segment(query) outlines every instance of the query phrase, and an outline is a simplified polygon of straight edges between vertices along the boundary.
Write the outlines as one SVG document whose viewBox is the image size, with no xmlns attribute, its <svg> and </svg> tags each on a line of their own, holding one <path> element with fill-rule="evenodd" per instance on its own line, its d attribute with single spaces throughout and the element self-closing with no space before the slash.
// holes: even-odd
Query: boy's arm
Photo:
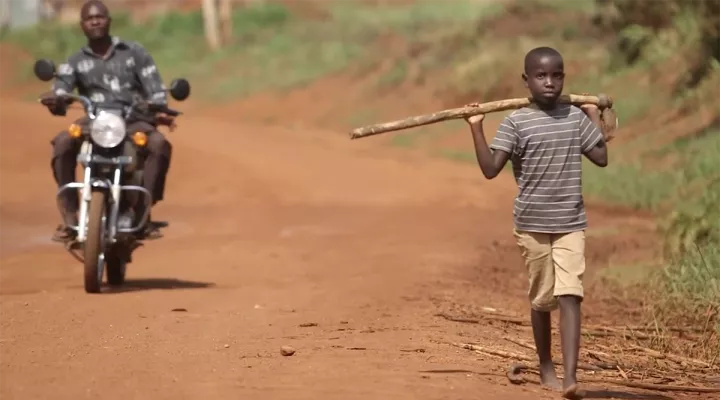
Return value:
<svg viewBox="0 0 720 400">
<path fill-rule="evenodd" d="M 583 105 L 581 108 L 584 112 L 581 118 L 580 126 L 581 136 L 581 148 L 583 153 L 591 162 L 600 167 L 606 167 L 608 163 L 607 147 L 604 138 L 600 129 L 600 116 L 598 108 L 592 105 Z"/>
<path fill-rule="evenodd" d="M 496 177 L 503 168 L 509 159 L 514 149 L 517 137 L 508 118 L 505 119 L 498 130 L 497 135 L 492 145 L 492 152 L 486 141 L 482 122 L 485 115 L 477 115 L 467 119 L 470 126 L 473 138 L 475 150 L 478 162 L 484 176 L 488 179 L 492 179 Z"/>
</svg>

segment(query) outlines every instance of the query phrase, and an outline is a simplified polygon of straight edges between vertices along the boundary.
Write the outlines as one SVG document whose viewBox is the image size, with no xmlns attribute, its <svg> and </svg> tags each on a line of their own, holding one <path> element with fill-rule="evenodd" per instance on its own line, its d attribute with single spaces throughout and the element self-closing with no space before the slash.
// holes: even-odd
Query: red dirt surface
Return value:
<svg viewBox="0 0 720 400">
<path fill-rule="evenodd" d="M 269 399 L 547 399 L 560 397 L 534 385 L 510 386 L 503 374 L 510 361 L 482 356 L 452 347 L 447 342 L 470 342 L 532 355 L 503 339 L 515 336 L 531 342 L 529 331 L 501 323 L 466 325 L 434 317 L 439 311 L 470 312 L 487 306 L 524 317 L 527 312 L 525 272 L 511 234 L 511 209 L 516 187 L 508 173 L 488 183 L 475 167 L 387 146 L 382 138 L 349 141 L 345 132 L 315 126 L 355 107 L 341 78 L 335 78 L 280 98 L 263 96 L 214 110 L 193 104 L 175 132 L 168 134 L 175 146 L 166 199 L 153 215 L 170 222 L 163 239 L 149 242 L 137 251 L 128 272 L 129 282 L 123 290 L 88 296 L 82 289 L 81 265 L 49 239 L 58 219 L 49 162 L 51 137 L 75 117 L 53 118 L 36 104 L 20 100 L 16 92 L 2 92 L 0 108 L 0 399 L 138 398 L 153 399 L 247 397 Z M 627 308 L 594 274 L 600 268 L 645 257 L 653 245 L 652 224 L 645 216 L 597 207 L 590 209 L 588 296 L 584 321 L 595 324 L 625 322 Z M 289 112 L 271 126 L 260 123 L 271 115 L 260 111 L 272 104 Z M 400 117 L 421 104 L 419 99 L 392 111 Z M 279 354 L 283 344 L 298 350 L 291 358 Z M 347 92 L 339 100 L 338 87 Z M 348 125 L 340 121 L 323 126 Z"/>
</svg>

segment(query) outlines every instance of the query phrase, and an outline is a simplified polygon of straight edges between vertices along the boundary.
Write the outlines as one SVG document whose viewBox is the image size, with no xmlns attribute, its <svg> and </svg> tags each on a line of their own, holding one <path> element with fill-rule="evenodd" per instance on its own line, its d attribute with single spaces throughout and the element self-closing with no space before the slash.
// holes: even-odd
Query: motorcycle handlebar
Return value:
<svg viewBox="0 0 720 400">
<path fill-rule="evenodd" d="M 173 117 L 178 116 L 182 114 L 181 112 L 174 110 L 170 108 L 167 105 L 163 105 L 149 104 L 148 109 L 153 112 L 162 113 L 166 114 Z"/>
<path fill-rule="evenodd" d="M 175 117 L 180 115 L 183 113 L 172 109 L 165 105 L 161 105 L 150 103 L 143 101 L 133 101 L 130 107 L 131 110 L 135 110 L 138 106 L 145 106 L 148 111 L 155 113 L 163 113 Z M 56 95 L 57 98 L 64 98 L 73 101 L 78 101 L 82 103 L 85 110 L 87 112 L 92 108 L 93 102 L 85 96 L 73 94 L 74 93 L 64 93 Z"/>
<path fill-rule="evenodd" d="M 79 101 L 82 103 L 86 110 L 90 108 L 92 105 L 92 103 L 90 99 L 86 97 L 81 95 L 77 95 L 70 93 L 64 93 L 57 96 L 60 98 L 66 97 L 67 99 Z"/>
</svg>

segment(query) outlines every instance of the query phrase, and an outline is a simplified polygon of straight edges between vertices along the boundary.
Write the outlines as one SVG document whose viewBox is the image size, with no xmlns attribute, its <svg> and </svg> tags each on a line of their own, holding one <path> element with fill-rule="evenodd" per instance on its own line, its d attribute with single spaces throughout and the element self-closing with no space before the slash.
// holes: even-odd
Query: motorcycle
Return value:
<svg viewBox="0 0 720 400">
<path fill-rule="evenodd" d="M 57 198 L 69 190 L 80 190 L 80 203 L 77 226 L 69 227 L 77 232 L 77 237 L 68 249 L 84 266 L 84 288 L 87 293 L 100 293 L 104 273 L 110 286 L 120 286 L 125 282 L 126 268 L 131 259 L 132 251 L 141 245 L 143 238 L 141 232 L 146 228 L 152 201 L 152 194 L 142 186 L 143 180 L 144 147 L 147 143 L 147 135 L 142 132 L 129 132 L 126 127 L 133 121 L 155 122 L 156 114 L 161 113 L 175 117 L 183 113 L 164 106 L 153 105 L 141 100 L 134 100 L 131 105 L 118 110 L 99 105 L 84 96 L 68 93 L 53 96 L 69 105 L 75 102 L 81 103 L 89 122 L 82 127 L 73 123 L 68 130 L 71 137 L 83 139 L 77 159 L 84 169 L 82 182 L 73 182 L 58 188 Z M 41 59 L 34 64 L 34 75 L 43 82 L 60 78 L 52 61 Z M 190 85 L 187 80 L 180 78 L 172 81 L 168 91 L 175 100 L 184 101 L 190 95 Z M 127 227 L 119 224 L 120 210 L 134 209 L 136 218 Z M 82 257 L 71 251 L 81 249 Z"/>
</svg>

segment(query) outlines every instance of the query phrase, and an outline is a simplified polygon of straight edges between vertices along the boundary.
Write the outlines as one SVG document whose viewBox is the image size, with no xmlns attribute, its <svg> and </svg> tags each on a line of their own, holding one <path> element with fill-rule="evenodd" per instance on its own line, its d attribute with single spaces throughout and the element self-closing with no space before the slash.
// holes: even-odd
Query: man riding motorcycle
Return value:
<svg viewBox="0 0 720 400">
<path fill-rule="evenodd" d="M 53 84 L 53 96 L 43 99 L 43 103 L 53 115 L 64 116 L 67 110 L 67 103 L 63 101 L 62 94 L 72 92 L 76 87 L 79 93 L 104 106 L 113 108 L 131 104 L 135 96 L 139 96 L 151 103 L 159 105 L 167 105 L 166 89 L 153 59 L 141 45 L 109 35 L 111 20 L 107 6 L 100 0 L 90 0 L 82 6 L 80 26 L 88 40 L 88 45 L 69 57 L 66 63 L 59 65 L 57 72 L 58 77 Z M 152 195 L 152 205 L 163 199 L 165 179 L 170 163 L 172 147 L 162 133 L 157 130 L 157 126 L 162 124 L 174 129 L 174 118 L 160 113 L 154 125 L 139 121 L 129 124 L 128 130 L 145 132 L 148 137 L 146 148 L 148 152 L 144 165 L 143 185 Z M 82 140 L 71 137 L 66 129 L 59 133 L 51 142 L 53 149 L 51 166 L 55 180 L 59 187 L 75 181 L 76 157 L 80 150 Z M 60 199 L 64 222 L 56 231 L 53 240 L 65 242 L 74 239 L 76 232 L 68 227 L 77 224 L 79 201 L 77 192 L 69 192 Z M 121 213 L 119 225 L 131 225 L 134 215 L 132 209 Z M 159 235 L 154 225 L 148 221 L 146 235 Z M 75 123 L 84 127 L 88 122 L 87 118 L 81 118 Z"/>
</svg>

